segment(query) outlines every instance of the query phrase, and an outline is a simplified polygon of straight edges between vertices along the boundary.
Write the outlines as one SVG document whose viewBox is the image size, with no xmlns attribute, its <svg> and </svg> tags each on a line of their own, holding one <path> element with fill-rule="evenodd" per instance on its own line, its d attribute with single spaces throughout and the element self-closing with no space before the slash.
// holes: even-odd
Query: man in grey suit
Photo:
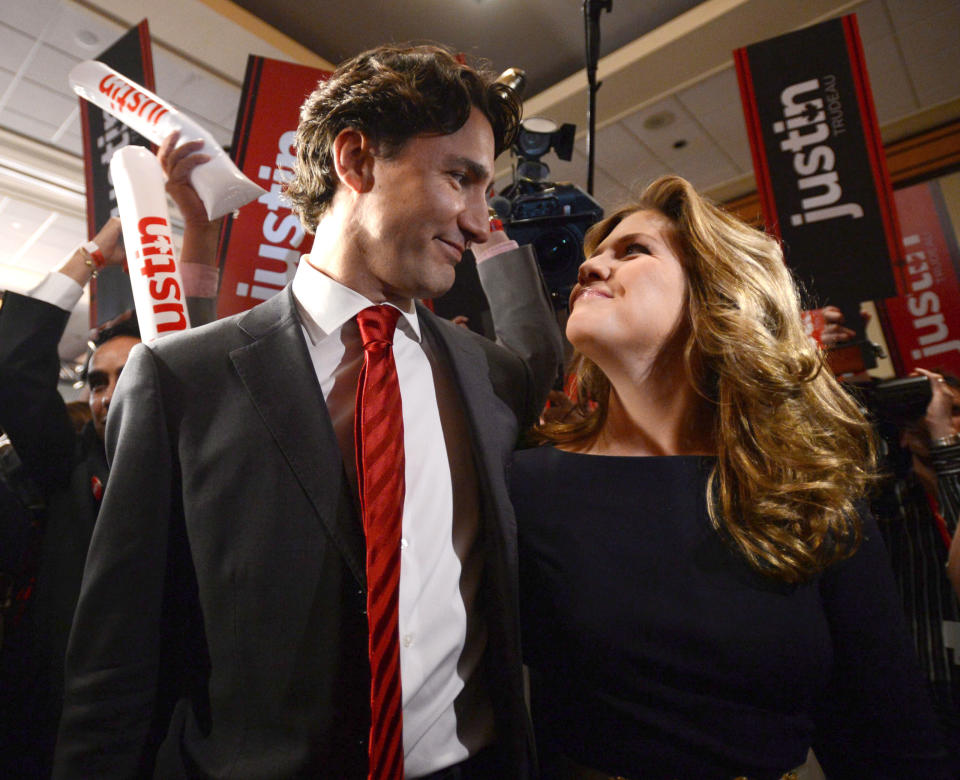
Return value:
<svg viewBox="0 0 960 780">
<path fill-rule="evenodd" d="M 461 252 L 488 239 L 486 192 L 496 158 L 515 134 L 520 109 L 511 93 L 438 47 L 381 47 L 346 61 L 303 105 L 297 139 L 299 168 L 288 193 L 316 241 L 288 290 L 244 314 L 133 350 L 113 403 L 106 437 L 114 467 L 92 543 L 68 653 L 68 683 L 55 764 L 56 777 L 366 777 L 370 704 L 364 536 L 358 513 L 353 433 L 354 397 L 363 354 L 355 314 L 374 303 L 401 310 L 393 345 L 403 409 L 406 493 L 402 519 L 399 631 L 405 776 L 436 778 L 527 777 L 532 744 L 522 694 L 514 517 L 506 494 L 505 469 L 518 436 L 536 418 L 560 362 L 560 337 L 531 256 L 513 253 L 487 259 L 479 268 L 490 302 L 500 345 L 437 318 L 414 299 L 436 297 L 450 288 Z"/>
</svg>

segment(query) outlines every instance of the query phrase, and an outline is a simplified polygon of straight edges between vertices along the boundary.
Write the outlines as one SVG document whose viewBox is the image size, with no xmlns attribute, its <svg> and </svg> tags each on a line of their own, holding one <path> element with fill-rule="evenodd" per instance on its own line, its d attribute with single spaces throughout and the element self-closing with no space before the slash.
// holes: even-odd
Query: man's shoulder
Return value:
<svg viewBox="0 0 960 780">
<path fill-rule="evenodd" d="M 422 320 L 427 320 L 437 334 L 449 344 L 458 346 L 465 349 L 475 348 L 483 352 L 488 358 L 496 361 L 521 364 L 520 359 L 511 352 L 491 339 L 479 334 L 468 328 L 458 325 L 435 314 L 425 307 L 418 307 L 418 314 Z"/>
<path fill-rule="evenodd" d="M 155 341 L 148 346 L 161 360 L 180 359 L 232 350 L 244 346 L 276 329 L 290 324 L 296 320 L 295 310 L 284 297 L 288 295 L 288 290 L 283 290 L 274 297 L 250 309 Z"/>
</svg>

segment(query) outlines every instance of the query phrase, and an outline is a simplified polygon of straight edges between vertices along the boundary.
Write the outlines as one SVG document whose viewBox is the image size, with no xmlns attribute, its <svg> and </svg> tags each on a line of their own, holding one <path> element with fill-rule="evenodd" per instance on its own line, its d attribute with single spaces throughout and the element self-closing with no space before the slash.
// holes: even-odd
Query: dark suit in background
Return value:
<svg viewBox="0 0 960 780">
<path fill-rule="evenodd" d="M 23 475 L 37 487 L 46 505 L 36 513 L 30 541 L 21 546 L 5 535 L 2 539 L 4 559 L 26 557 L 35 583 L 17 625 L 6 625 L 0 655 L 0 777 L 46 778 L 50 772 L 63 695 L 63 665 L 72 619 L 80 589 L 86 553 L 100 506 L 100 498 L 109 473 L 104 446 L 89 421 L 77 435 L 58 389 L 60 363 L 58 348 L 71 312 L 49 302 L 7 291 L 0 309 L 0 428 L 7 433 L 23 465 Z M 213 299 L 190 297 L 188 301 L 192 322 L 201 324 L 213 320 Z M 4 533 L 12 534 L 18 529 L 4 527 Z"/>
</svg>

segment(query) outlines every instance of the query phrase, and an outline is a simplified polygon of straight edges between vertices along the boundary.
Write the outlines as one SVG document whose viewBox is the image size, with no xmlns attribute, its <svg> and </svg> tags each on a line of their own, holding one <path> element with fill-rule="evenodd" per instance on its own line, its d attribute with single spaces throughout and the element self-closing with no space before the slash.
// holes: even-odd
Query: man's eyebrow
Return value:
<svg viewBox="0 0 960 780">
<path fill-rule="evenodd" d="M 92 383 L 95 381 L 102 381 L 106 379 L 106 372 L 99 370 L 94 370 L 89 372 L 87 377 L 88 383 Z"/>
<path fill-rule="evenodd" d="M 449 167 L 456 167 L 463 168 L 469 175 L 473 179 L 480 181 L 485 181 L 493 176 L 491 173 L 483 164 L 464 156 L 455 156 L 450 158 L 446 162 Z"/>
</svg>

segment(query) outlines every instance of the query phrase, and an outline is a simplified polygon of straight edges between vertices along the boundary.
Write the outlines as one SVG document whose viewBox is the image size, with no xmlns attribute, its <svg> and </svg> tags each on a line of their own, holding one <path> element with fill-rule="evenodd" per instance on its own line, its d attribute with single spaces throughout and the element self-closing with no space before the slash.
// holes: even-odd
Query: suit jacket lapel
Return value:
<svg viewBox="0 0 960 780">
<path fill-rule="evenodd" d="M 342 511 L 347 490 L 339 447 L 305 341 L 289 285 L 285 290 L 241 317 L 237 325 L 253 339 L 252 343 L 231 351 L 230 357 L 253 402 L 283 455 L 357 580 L 365 585 L 365 544 L 360 524 L 352 512 Z"/>
<path fill-rule="evenodd" d="M 445 351 L 454 378 L 459 387 L 473 442 L 473 448 L 482 486 L 488 492 L 492 486 L 490 479 L 503 469 L 504 461 L 514 447 L 516 435 L 516 419 L 509 407 L 496 396 L 491 385 L 486 355 L 471 336 L 446 326 L 424 307 L 418 307 L 421 325 L 427 335 Z"/>
</svg>

